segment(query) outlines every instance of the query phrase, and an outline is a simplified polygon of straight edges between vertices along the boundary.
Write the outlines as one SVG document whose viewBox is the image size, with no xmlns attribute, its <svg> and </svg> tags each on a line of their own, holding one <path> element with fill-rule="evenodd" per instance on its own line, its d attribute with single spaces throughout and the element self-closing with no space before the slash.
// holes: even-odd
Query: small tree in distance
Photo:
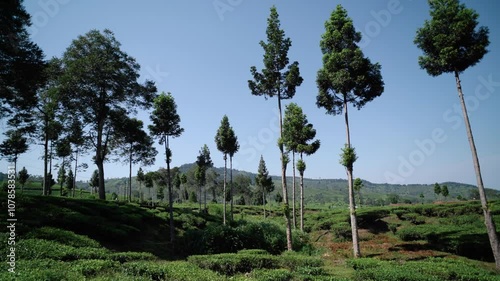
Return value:
<svg viewBox="0 0 500 281">
<path fill-rule="evenodd" d="M 255 183 L 257 187 L 258 193 L 259 191 L 262 195 L 262 199 L 264 218 L 266 218 L 266 200 L 267 196 L 270 192 L 274 191 L 274 184 L 271 177 L 270 177 L 264 160 L 262 154 L 259 162 L 258 171 L 258 172 L 255 179 Z"/>
<path fill-rule="evenodd" d="M 224 172 L 223 195 L 223 224 L 226 225 L 226 206 L 227 198 L 226 194 L 227 172 L 227 155 L 233 153 L 237 151 L 239 147 L 237 139 L 231 126 L 230 125 L 227 115 L 224 115 L 221 121 L 221 124 L 216 134 L 215 138 L 215 142 L 218 150 L 223 153 L 224 165 Z"/>
<path fill-rule="evenodd" d="M 21 192 L 23 192 L 24 188 L 25 185 L 27 181 L 30 176 L 28 173 L 27 169 L 24 167 L 19 171 L 18 176 L 18 180 L 21 185 Z"/>
<path fill-rule="evenodd" d="M 434 186 L 434 192 L 438 197 L 442 192 L 442 190 L 440 185 L 436 182 Z"/>
<path fill-rule="evenodd" d="M 449 191 L 447 185 L 443 185 L 441 189 L 441 193 L 445 198 L 449 195 Z"/>
</svg>

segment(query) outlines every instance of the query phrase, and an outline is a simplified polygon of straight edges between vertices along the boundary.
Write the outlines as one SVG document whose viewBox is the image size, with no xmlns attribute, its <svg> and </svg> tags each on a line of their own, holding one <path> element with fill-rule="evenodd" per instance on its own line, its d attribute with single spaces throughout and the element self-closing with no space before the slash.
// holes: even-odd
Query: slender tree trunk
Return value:
<svg viewBox="0 0 500 281">
<path fill-rule="evenodd" d="M 264 216 L 264 220 L 266 217 L 266 196 L 265 189 L 263 186 L 263 206 Z"/>
<path fill-rule="evenodd" d="M 227 172 L 227 156 L 228 155 L 224 154 L 224 175 L 223 192 L 223 223 L 225 226 L 226 222 L 226 190 Z"/>
<path fill-rule="evenodd" d="M 292 217 L 293 221 L 293 225 L 294 229 L 295 229 L 297 225 L 296 218 L 296 183 L 295 164 L 295 153 L 296 152 L 292 151 L 292 166 L 293 170 L 292 175 L 293 173 L 292 180 L 292 213 L 293 213 Z"/>
<path fill-rule="evenodd" d="M 168 187 L 169 203 L 169 214 L 170 220 L 169 218 L 170 236 L 170 242 L 172 243 L 172 247 L 174 246 L 175 232 L 174 226 L 173 209 L 172 187 L 171 185 L 170 166 L 170 158 L 171 156 L 169 152 L 169 137 L 167 134 L 166 138 L 165 147 L 167 163 L 167 183 Z"/>
<path fill-rule="evenodd" d="M 199 211 L 201 214 L 202 210 L 202 187 L 200 183 L 199 186 L 199 201 L 198 199 L 199 203 Z"/>
<path fill-rule="evenodd" d="M 204 199 L 204 210 L 207 210 L 207 196 L 206 183 L 203 187 Z"/>
<path fill-rule="evenodd" d="M 43 195 L 48 195 L 49 180 L 48 177 L 48 144 L 49 140 L 48 135 L 47 129 L 48 131 L 48 125 L 46 121 L 44 125 L 45 126 L 44 139 L 44 168 Z"/>
<path fill-rule="evenodd" d="M 99 176 L 99 190 L 98 188 L 99 198 L 101 200 L 106 200 L 105 190 L 104 187 L 105 183 L 104 176 L 104 169 L 103 160 L 99 158 L 97 159 L 96 160 L 96 164 L 98 168 Z"/>
<path fill-rule="evenodd" d="M 487 231 L 490 243 L 494 257 L 497 270 L 500 269 L 500 245 L 498 236 L 496 232 L 496 228 L 495 223 L 492 217 L 491 211 L 489 208 L 487 198 L 484 187 L 480 169 L 480 166 L 474 141 L 472 131 L 469 120 L 466 105 L 464 99 L 459 75 L 458 71 L 455 71 L 456 84 L 461 105 L 464 118 L 467 135 L 470 146 L 471 151 L 476 175 L 477 184 L 481 202 Z"/>
<path fill-rule="evenodd" d="M 358 231 L 356 213 L 354 198 L 353 183 L 353 170 L 351 165 L 350 167 L 346 167 L 346 170 L 348 178 L 349 207 L 350 211 L 350 216 L 352 233 L 353 251 L 354 257 L 358 258 L 361 256 L 358 237 Z M 347 148 L 351 148 L 349 127 L 347 101 L 344 95 L 344 110 L 346 127 L 347 143 Z"/>
<path fill-rule="evenodd" d="M 282 189 L 283 193 L 284 213 L 286 225 L 287 248 L 288 252 L 293 250 L 292 245 L 292 236 L 291 225 L 289 205 L 288 199 L 288 195 L 286 177 L 286 168 L 287 164 L 285 160 L 285 156 L 283 144 L 280 142 L 279 147 L 281 154 L 281 163 Z M 283 139 L 282 117 L 281 98 L 280 94 L 280 90 L 278 87 L 278 102 L 279 116 L 280 134 L 280 138 Z"/>
<path fill-rule="evenodd" d="M 75 164 L 74 173 L 73 184 L 72 195 L 73 199 L 75 197 L 76 181 L 77 174 L 78 160 L 78 156 L 79 150 L 77 146 L 75 153 Z"/>
<path fill-rule="evenodd" d="M 233 199 L 233 187 L 232 164 L 232 156 L 229 157 L 230 161 L 230 220 L 232 221 L 234 220 L 233 209 L 233 204 L 234 206 Z"/>
<path fill-rule="evenodd" d="M 300 172 L 299 170 L 300 176 L 300 229 L 303 233 L 304 229 L 304 179 L 304 172 L 302 169 Z M 300 158 L 303 162 L 303 155 L 304 154 L 300 153 Z"/>
<path fill-rule="evenodd" d="M 128 201 L 131 202 L 132 200 L 132 182 L 131 184 L 132 178 L 132 147 L 130 147 L 129 162 L 129 177 L 128 190 L 129 192 L 128 197 L 129 195 Z"/>
<path fill-rule="evenodd" d="M 53 142 L 54 141 L 50 140 L 50 145 L 49 162 L 49 172 L 52 176 L 52 155 L 53 151 L 52 152 L 53 146 Z M 49 181 L 48 188 L 48 195 L 51 195 L 52 193 L 52 177 L 51 178 L 47 180 Z"/>
</svg>

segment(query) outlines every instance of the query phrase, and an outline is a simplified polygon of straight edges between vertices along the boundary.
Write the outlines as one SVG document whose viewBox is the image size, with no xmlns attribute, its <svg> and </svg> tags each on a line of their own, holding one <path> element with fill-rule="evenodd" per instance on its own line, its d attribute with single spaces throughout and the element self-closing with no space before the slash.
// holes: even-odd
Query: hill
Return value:
<svg viewBox="0 0 500 281">
<path fill-rule="evenodd" d="M 443 182 L 438 184 L 447 186 L 449 190 L 449 196 L 445 198 L 434 193 L 434 184 L 404 184 L 373 183 L 363 179 L 364 186 L 361 192 L 363 204 L 367 205 L 376 206 L 387 205 L 393 203 L 414 203 L 431 202 L 441 200 L 474 199 L 479 199 L 476 186 L 457 182 Z M 343 179 L 314 179 L 304 178 L 305 194 L 305 200 L 306 204 L 335 205 L 345 205 L 348 201 L 347 185 L 347 180 Z M 128 180 L 127 176 L 120 178 L 111 178 L 106 180 L 106 192 L 110 194 L 114 193 L 120 196 L 124 195 Z M 27 189 L 31 189 L 36 190 L 40 189 L 42 178 L 39 176 L 34 176 L 28 180 Z M 250 178 L 253 183 L 257 174 L 254 173 L 233 169 L 233 178 L 240 176 L 244 176 Z M 177 169 L 182 173 L 193 173 L 195 167 L 195 163 L 180 165 Z M 272 176 L 276 189 L 270 196 L 271 201 L 276 193 L 281 193 L 281 177 L 276 176 Z M 489 200 L 500 199 L 500 190 L 487 188 L 486 193 Z M 222 181 L 224 168 L 218 167 L 212 168 L 219 177 L 219 181 Z M 84 182 L 77 182 L 78 188 L 89 191 L 88 183 Z M 290 175 L 286 180 L 290 191 L 292 187 L 292 178 Z M 133 176 L 133 189 L 137 190 L 138 184 Z M 7 174 L 0 173 L 0 182 Z M 208 197 L 210 201 L 212 197 L 209 193 Z M 299 185 L 297 177 L 297 190 Z M 291 197 L 291 193 L 289 190 L 289 196 Z"/>
<path fill-rule="evenodd" d="M 358 212 L 362 252 L 365 258 L 352 259 L 348 210 L 344 208 L 316 210 L 308 209 L 306 213 L 305 233 L 293 232 L 295 252 L 282 252 L 286 248 L 285 229 L 281 226 L 282 218 L 279 209 L 271 209 L 271 216 L 264 221 L 260 207 L 236 206 L 235 222 L 225 226 L 221 222 L 221 205 L 211 203 L 207 213 L 197 211 L 196 205 L 176 204 L 175 211 L 176 244 L 170 244 L 166 208 L 162 205 L 154 207 L 129 203 L 44 196 L 19 195 L 16 199 L 15 257 L 15 273 L 8 272 L 9 263 L 1 263 L 0 280 L 101 280 L 158 280 L 256 280 L 374 280 L 412 280 L 416 281 L 441 280 L 467 280 L 488 281 L 500 280 L 492 262 L 491 252 L 481 217 L 481 207 L 477 201 L 448 204 L 426 204 L 362 208 Z M 500 210 L 498 202 L 491 202 L 496 223 L 500 222 Z M 7 256 L 13 251 L 3 242 L 0 248 L 1 255 Z M 0 213 L 0 227 L 7 228 L 7 212 Z M 2 240 L 7 241 L 9 233 L 0 233 Z M 0 192 L 0 196 L 6 197 L 6 193 Z"/>
</svg>

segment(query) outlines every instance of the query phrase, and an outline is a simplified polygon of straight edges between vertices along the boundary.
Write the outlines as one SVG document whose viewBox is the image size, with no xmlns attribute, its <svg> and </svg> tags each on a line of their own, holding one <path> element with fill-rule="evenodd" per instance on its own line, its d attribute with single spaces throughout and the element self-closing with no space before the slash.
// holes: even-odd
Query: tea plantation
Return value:
<svg viewBox="0 0 500 281">
<path fill-rule="evenodd" d="M 174 205 L 176 236 L 173 244 L 170 243 L 166 206 L 153 207 L 132 203 L 24 195 L 17 198 L 17 212 L 15 253 L 16 257 L 15 273 L 8 272 L 8 264 L 3 262 L 0 267 L 0 280 L 234 280 L 476 280 L 500 280 L 500 276 L 494 269 L 493 259 L 483 223 L 480 204 L 474 201 L 439 204 L 422 204 L 381 207 L 363 207 L 357 210 L 363 258 L 352 259 L 348 213 L 346 209 L 310 209 L 306 210 L 305 233 L 293 232 L 295 252 L 286 252 L 285 230 L 279 210 L 275 210 L 264 220 L 260 207 L 236 206 L 235 220 L 225 227 L 221 222 L 221 205 L 209 205 L 208 212 L 199 213 L 195 205 Z M 10 249 L 7 232 L 2 232 L 0 249 L 5 261 Z M 493 202 L 492 207 L 497 224 L 500 225 L 500 208 L 498 202 Z M 2 230 L 7 228 L 7 216 L 2 212 L 0 219 Z"/>
</svg>

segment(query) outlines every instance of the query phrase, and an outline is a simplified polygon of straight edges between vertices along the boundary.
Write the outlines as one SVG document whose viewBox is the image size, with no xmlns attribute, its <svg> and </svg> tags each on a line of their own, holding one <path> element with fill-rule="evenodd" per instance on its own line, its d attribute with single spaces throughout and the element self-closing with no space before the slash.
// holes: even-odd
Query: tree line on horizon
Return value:
<svg viewBox="0 0 500 281">
<path fill-rule="evenodd" d="M 53 158 L 60 159 L 58 178 L 62 186 L 68 169 L 75 185 L 78 171 L 85 167 L 77 158 L 85 153 L 93 153 L 92 159 L 98 170 L 98 195 L 101 200 L 106 199 L 104 162 L 119 159 L 128 163 L 130 179 L 133 164 L 152 165 L 158 152 L 153 146 L 155 138 L 163 146 L 166 166 L 166 185 L 168 189 L 171 242 L 174 242 L 172 180 L 170 165 L 173 154 L 169 142 L 183 133 L 175 101 L 171 93 L 158 92 L 153 81 L 138 82 L 140 66 L 133 57 L 124 52 L 111 30 L 93 30 L 73 40 L 61 57 L 45 60 L 43 51 L 29 39 L 27 28 L 31 23 L 29 14 L 25 11 L 21 0 L 9 0 L 1 3 L 0 80 L 0 118 L 7 120 L 6 138 L 0 145 L 0 154 L 16 164 L 19 155 L 26 152 L 31 144 L 41 144 L 44 150 L 43 161 L 44 168 L 43 195 L 51 195 Z M 341 150 L 339 163 L 345 168 L 348 184 L 349 208 L 354 257 L 361 257 L 359 243 L 354 192 L 354 164 L 358 157 L 351 140 L 348 108 L 349 104 L 359 110 L 383 93 L 384 87 L 380 64 L 371 62 L 358 45 L 361 40 L 361 33 L 355 30 L 353 21 L 341 5 L 337 5 L 325 23 L 325 32 L 320 39 L 322 65 L 316 76 L 318 91 L 315 104 L 331 115 L 344 115 L 346 142 Z M 293 43 L 281 27 L 277 8 L 272 6 L 267 22 L 266 39 L 259 42 L 264 51 L 263 68 L 259 71 L 256 66 L 250 67 L 251 80 L 247 82 L 251 94 L 277 100 L 280 134 L 278 141 L 281 165 L 283 212 L 286 229 L 287 249 L 292 250 L 292 225 L 296 225 L 295 208 L 295 180 L 293 184 L 293 201 L 290 207 L 286 177 L 288 163 L 292 162 L 294 178 L 296 168 L 302 180 L 306 166 L 303 156 L 315 153 L 320 148 L 320 140 L 314 140 L 316 132 L 299 106 L 293 102 L 286 106 L 284 117 L 282 110 L 283 101 L 292 99 L 303 81 L 297 61 L 290 62 L 287 54 Z M 423 26 L 417 29 L 414 43 L 424 54 L 417 59 L 419 64 L 431 77 L 450 72 L 454 75 L 472 155 L 487 231 L 497 268 L 500 268 L 500 244 L 483 185 L 478 158 L 461 86 L 460 74 L 480 61 L 487 52 L 489 29 L 483 26 L 478 27 L 478 14 L 456 0 L 429 0 L 431 19 L 425 21 Z M 232 158 L 239 148 L 236 135 L 229 123 L 229 118 L 224 115 L 214 140 L 225 161 L 223 189 L 224 212 L 223 223 L 226 223 L 226 196 L 228 192 L 231 211 L 233 207 L 232 169 L 230 166 L 229 193 L 226 189 L 227 156 L 232 167 Z M 212 165 L 207 147 L 203 146 L 197 161 L 196 179 L 200 187 L 206 183 L 206 170 Z M 145 131 L 143 122 L 134 117 L 138 110 L 151 110 L 149 132 Z M 303 202 L 303 185 L 301 180 L 300 215 L 302 228 Z"/>
</svg>

